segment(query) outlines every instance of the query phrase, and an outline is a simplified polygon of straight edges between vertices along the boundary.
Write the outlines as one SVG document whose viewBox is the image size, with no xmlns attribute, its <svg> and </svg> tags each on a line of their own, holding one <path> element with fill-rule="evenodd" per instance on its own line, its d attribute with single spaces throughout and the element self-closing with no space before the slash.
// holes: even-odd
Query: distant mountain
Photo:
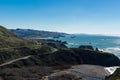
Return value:
<svg viewBox="0 0 120 80">
<path fill-rule="evenodd" d="M 44 31 L 40 30 L 26 29 L 21 29 L 17 28 L 19 29 L 10 29 L 11 31 L 12 32 L 18 36 L 25 38 L 45 38 L 54 37 L 55 38 L 64 37 L 69 34 L 57 32 Z"/>
</svg>

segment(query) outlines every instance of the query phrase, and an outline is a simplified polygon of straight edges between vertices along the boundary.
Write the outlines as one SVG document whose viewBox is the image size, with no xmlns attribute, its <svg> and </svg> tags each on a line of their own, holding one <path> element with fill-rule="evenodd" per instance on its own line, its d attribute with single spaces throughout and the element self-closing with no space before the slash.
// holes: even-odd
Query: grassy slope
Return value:
<svg viewBox="0 0 120 80">
<path fill-rule="evenodd" d="M 7 29 L 2 26 L 0 26 L 0 48 L 5 48 L 12 47 L 25 46 L 28 42 L 27 41 L 20 38 L 15 35 Z"/>
<path fill-rule="evenodd" d="M 37 47 L 36 46 L 33 41 L 23 39 L 15 35 L 10 31 L 2 26 L 0 26 L 0 63 L 2 63 L 13 59 L 18 58 L 22 56 L 24 56 L 29 53 L 30 53 L 30 49 L 33 48 Z"/>
</svg>

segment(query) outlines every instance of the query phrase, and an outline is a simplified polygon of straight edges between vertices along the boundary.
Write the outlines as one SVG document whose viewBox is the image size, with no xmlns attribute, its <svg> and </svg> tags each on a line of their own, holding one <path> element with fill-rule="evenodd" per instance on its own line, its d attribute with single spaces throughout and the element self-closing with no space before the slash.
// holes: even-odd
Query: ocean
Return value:
<svg viewBox="0 0 120 80">
<path fill-rule="evenodd" d="M 81 45 L 91 45 L 95 48 L 93 49 L 97 48 L 102 51 L 107 52 L 113 53 L 114 54 L 118 57 L 119 57 L 120 60 L 120 37 L 113 36 L 109 36 L 95 35 L 88 35 L 80 34 L 78 35 L 77 33 L 76 35 L 72 35 L 64 37 L 56 38 L 54 38 L 54 40 L 58 40 L 65 41 L 67 42 L 66 46 L 70 48 L 76 48 L 80 46 Z"/>
</svg>

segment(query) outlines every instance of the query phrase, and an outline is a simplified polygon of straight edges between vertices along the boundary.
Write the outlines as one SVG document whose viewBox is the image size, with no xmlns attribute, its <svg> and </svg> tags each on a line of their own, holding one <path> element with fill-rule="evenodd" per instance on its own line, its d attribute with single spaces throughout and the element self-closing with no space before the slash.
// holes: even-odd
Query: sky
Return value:
<svg viewBox="0 0 120 80">
<path fill-rule="evenodd" d="M 120 0 L 0 0 L 0 25 L 2 25 L 9 29 L 14 29 L 18 28 L 27 29 L 44 30 L 49 31 L 54 31 L 70 33 L 78 33 L 97 34 L 102 34 L 115 35 L 119 35 L 120 25 Z"/>
</svg>

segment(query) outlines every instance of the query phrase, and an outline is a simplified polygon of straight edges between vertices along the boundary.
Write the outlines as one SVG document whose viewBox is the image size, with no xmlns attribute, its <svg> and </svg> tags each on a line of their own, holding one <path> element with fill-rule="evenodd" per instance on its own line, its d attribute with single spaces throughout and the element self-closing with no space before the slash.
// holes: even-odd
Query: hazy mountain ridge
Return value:
<svg viewBox="0 0 120 80">
<path fill-rule="evenodd" d="M 57 32 L 53 32 L 40 30 L 26 29 L 10 29 L 10 31 L 11 31 L 18 36 L 26 38 L 45 38 L 54 37 L 55 38 L 64 37 L 69 34 Z"/>
</svg>

